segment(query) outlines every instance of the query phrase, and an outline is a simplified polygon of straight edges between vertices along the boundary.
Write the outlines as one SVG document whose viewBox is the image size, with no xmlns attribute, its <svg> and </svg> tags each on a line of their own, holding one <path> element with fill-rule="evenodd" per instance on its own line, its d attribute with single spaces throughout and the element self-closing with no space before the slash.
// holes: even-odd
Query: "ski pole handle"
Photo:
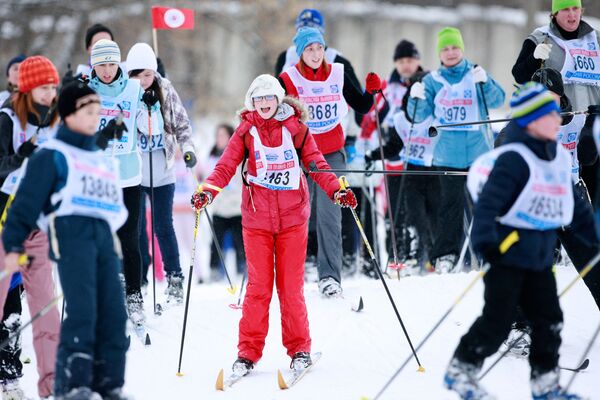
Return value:
<svg viewBox="0 0 600 400">
<path fill-rule="evenodd" d="M 340 186 L 340 190 L 347 190 L 349 186 L 349 184 L 346 177 L 343 175 L 338 178 L 338 179 Z"/>
<path fill-rule="evenodd" d="M 33 259 L 33 257 L 28 256 L 28 255 L 24 253 L 19 256 L 18 260 L 18 264 L 20 267 L 24 267 L 28 265 Z M 6 277 L 10 276 L 15 272 L 10 272 L 6 269 L 0 272 L 0 282 L 6 278 Z"/>
</svg>

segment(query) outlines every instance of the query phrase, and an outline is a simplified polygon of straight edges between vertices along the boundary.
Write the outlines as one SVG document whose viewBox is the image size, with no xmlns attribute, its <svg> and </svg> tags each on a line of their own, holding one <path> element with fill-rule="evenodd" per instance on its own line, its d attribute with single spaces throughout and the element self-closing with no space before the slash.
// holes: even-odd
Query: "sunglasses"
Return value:
<svg viewBox="0 0 600 400">
<path fill-rule="evenodd" d="M 267 95 L 263 96 L 260 96 L 252 97 L 252 100 L 255 102 L 267 101 L 271 101 L 276 99 L 276 96 L 274 95 Z"/>
</svg>

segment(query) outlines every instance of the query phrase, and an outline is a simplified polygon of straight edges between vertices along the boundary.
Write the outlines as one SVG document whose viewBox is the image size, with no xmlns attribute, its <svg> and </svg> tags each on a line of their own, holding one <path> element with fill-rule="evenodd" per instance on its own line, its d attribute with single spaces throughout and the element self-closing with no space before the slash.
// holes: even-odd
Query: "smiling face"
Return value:
<svg viewBox="0 0 600 400">
<path fill-rule="evenodd" d="M 446 46 L 441 50 L 440 55 L 440 59 L 443 65 L 447 67 L 451 67 L 456 65 L 462 61 L 463 57 L 463 52 L 461 48 L 456 46 Z"/>
<path fill-rule="evenodd" d="M 304 63 L 312 69 L 316 69 L 320 67 L 323 61 L 324 57 L 325 50 L 323 45 L 317 42 L 311 44 L 305 48 L 302 54 L 302 59 Z"/>
<path fill-rule="evenodd" d="M 265 96 L 253 97 L 253 103 L 254 107 L 260 116 L 264 119 L 269 119 L 274 116 L 277 110 L 278 102 L 276 95 L 267 95 Z"/>
<path fill-rule="evenodd" d="M 572 32 L 578 29 L 581 20 L 582 12 L 582 8 L 578 7 L 569 7 L 559 11 L 555 14 L 555 18 L 558 25 L 564 30 L 568 32 Z"/>
<path fill-rule="evenodd" d="M 43 106 L 50 107 L 57 95 L 57 85 L 51 84 L 43 85 L 32 89 L 31 94 L 33 102 L 39 104 Z"/>
<path fill-rule="evenodd" d="M 112 82 L 116 76 L 119 68 L 119 65 L 115 63 L 107 63 L 105 64 L 100 64 L 93 67 L 96 74 L 103 83 L 108 84 Z"/>
</svg>

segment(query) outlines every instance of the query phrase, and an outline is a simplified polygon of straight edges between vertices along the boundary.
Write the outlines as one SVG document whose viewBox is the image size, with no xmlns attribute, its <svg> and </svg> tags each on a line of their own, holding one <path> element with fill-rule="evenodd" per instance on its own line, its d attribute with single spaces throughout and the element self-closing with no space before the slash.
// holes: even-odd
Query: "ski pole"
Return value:
<svg viewBox="0 0 600 400">
<path fill-rule="evenodd" d="M 369 174 L 391 174 L 395 175 L 436 176 L 467 176 L 469 172 L 457 171 L 448 171 L 444 170 L 440 171 L 434 171 L 406 170 L 370 170 L 334 169 L 327 169 L 323 170 L 315 168 L 311 168 L 309 173 L 335 173 L 348 174 L 352 173 Z"/>
<path fill-rule="evenodd" d="M 380 279 L 384 287 L 388 297 L 403 331 L 409 345 L 412 351 L 412 353 L 418 365 L 418 372 L 424 372 L 425 370 L 419 360 L 398 310 L 392 296 L 386 283 L 378 262 L 368 241 L 361 223 L 354 209 L 353 208 L 349 208 L 355 221 L 367 249 L 371 258 L 371 260 Z M 340 185 L 340 190 L 344 190 L 348 189 L 348 184 L 345 176 L 341 176 L 339 179 Z"/>
<path fill-rule="evenodd" d="M 489 120 L 489 111 L 487 103 L 487 101 L 484 90 L 484 83 L 480 81 L 477 85 L 478 90 L 479 89 L 484 107 L 485 115 L 485 120 Z M 486 142 L 490 148 L 493 148 L 493 135 L 491 138 L 490 135 L 489 124 L 485 124 L 486 126 L 486 133 L 484 133 L 484 138 Z"/>
<path fill-rule="evenodd" d="M 566 294 L 575 284 L 579 279 L 583 279 L 590 271 L 600 260 L 600 252 L 598 252 L 586 265 L 570 283 L 559 293 L 558 298 L 560 298 Z M 496 359 L 477 379 L 477 381 L 481 381 L 501 360 L 505 357 L 519 340 L 522 339 L 526 332 L 523 332 L 505 351 L 500 354 Z"/>
<path fill-rule="evenodd" d="M 477 274 L 469 284 L 457 298 L 449 308 L 442 316 L 417 346 L 416 351 L 420 350 L 422 346 L 426 343 L 433 334 L 462 300 L 466 295 L 475 285 L 485 275 L 489 268 L 489 264 L 485 264 L 487 265 L 480 271 Z M 374 398 L 373 400 L 379 399 L 380 397 L 395 379 L 402 371 L 412 358 L 411 354 L 400 366 L 392 376 L 386 383 Z"/>
<path fill-rule="evenodd" d="M 247 269 L 245 269 L 243 275 L 241 284 L 240 289 L 239 295 L 238 297 L 237 304 L 230 304 L 230 308 L 235 309 L 241 309 L 241 302 L 242 296 L 244 289 L 244 285 L 246 281 L 247 275 Z"/>
<path fill-rule="evenodd" d="M 600 322 L 597 327 L 595 332 L 589 342 L 584 352 L 583 353 L 579 363 L 579 365 L 582 365 L 591 349 L 591 348 L 596 340 L 600 332 Z M 570 379 L 567 384 L 564 388 L 562 392 L 563 393 L 567 393 L 573 382 L 577 374 L 578 373 L 574 371 Z"/>
<path fill-rule="evenodd" d="M 395 231 L 396 227 L 393 216 L 389 190 L 388 176 L 385 173 L 384 178 L 384 186 L 386 194 L 387 208 L 387 212 L 390 223 L 390 232 L 394 264 L 393 268 L 398 269 L 399 265 L 397 251 L 396 232 Z M 379 151 L 384 171 L 385 169 L 385 160 L 383 148 L 383 143 L 380 123 L 379 118 L 379 112 L 377 106 L 376 94 L 373 94 L 376 128 L 379 145 Z M 387 270 L 387 263 L 386 265 L 386 272 Z"/>
<path fill-rule="evenodd" d="M 21 333 L 21 332 L 38 319 L 48 313 L 60 300 L 63 296 L 62 293 L 51 300 L 51 302 L 45 306 L 45 307 L 33 316 L 30 321 L 23 325 L 12 333 L 0 344 L 0 351 L 5 348 L 12 339 Z"/>
<path fill-rule="evenodd" d="M 457 298 L 454 302 L 433 327 L 418 345 L 416 349 L 417 351 L 424 345 L 443 322 L 466 295 L 475 285 L 479 280 L 483 278 L 490 268 L 490 264 L 486 264 L 481 271 L 479 271 L 475 277 Z M 517 231 L 515 230 L 508 235 L 501 243 L 499 247 L 500 254 L 505 254 L 515 243 L 519 241 L 519 236 Z M 413 356 L 409 356 L 397 370 L 375 397 L 374 400 L 378 399 L 400 373 L 408 363 Z"/>
<path fill-rule="evenodd" d="M 181 368 L 184 345 L 186 329 L 188 312 L 189 308 L 189 302 L 191 290 L 191 284 L 192 280 L 194 263 L 196 248 L 196 241 L 199 224 L 200 216 L 201 211 L 195 211 L 195 220 L 193 238 L 193 243 L 191 253 L 190 267 L 189 269 L 187 290 L 185 307 L 184 314 L 184 318 L 182 330 L 181 342 L 178 367 L 176 375 L 182 378 Z"/>
<path fill-rule="evenodd" d="M 147 145 L 150 146 L 148 157 L 149 155 L 150 183 L 150 206 L 151 210 L 150 214 L 151 218 L 151 250 L 152 254 L 151 261 L 153 284 L 153 309 L 155 315 L 159 314 L 157 309 L 156 298 L 156 288 L 155 243 L 155 231 L 154 210 L 155 206 L 154 199 L 153 172 L 153 148 L 154 142 L 152 139 L 152 127 L 151 110 L 148 106 L 148 141 Z"/>
<path fill-rule="evenodd" d="M 228 292 L 233 295 L 237 290 L 237 286 L 233 285 L 225 264 L 225 260 L 223 255 L 213 223 L 212 219 L 209 214 L 207 210 L 205 210 L 205 214 L 209 223 L 210 228 L 213 236 L 213 240 L 225 274 L 229 284 L 229 288 L 227 288 Z"/>
</svg>

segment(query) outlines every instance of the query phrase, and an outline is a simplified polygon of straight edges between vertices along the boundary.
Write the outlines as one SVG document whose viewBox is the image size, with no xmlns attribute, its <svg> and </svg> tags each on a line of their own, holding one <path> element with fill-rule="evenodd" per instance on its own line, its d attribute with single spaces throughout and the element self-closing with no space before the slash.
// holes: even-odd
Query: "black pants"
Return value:
<svg viewBox="0 0 600 400">
<path fill-rule="evenodd" d="M 123 198 L 128 214 L 126 222 L 117 232 L 118 237 L 120 241 L 123 258 L 123 268 L 126 285 L 126 294 L 136 293 L 141 291 L 142 275 L 142 265 L 141 254 L 139 245 L 140 227 L 140 215 L 141 185 L 123 188 Z"/>
<path fill-rule="evenodd" d="M 440 199 L 437 212 L 437 220 L 444 222 L 437 224 L 435 232 L 435 240 L 432 251 L 431 257 L 432 261 L 441 256 L 449 254 L 459 255 L 464 236 L 463 225 L 463 219 L 465 204 L 465 188 L 466 176 L 439 176 L 439 181 Z M 437 170 L 458 171 L 466 172 L 466 169 L 456 169 L 444 167 L 436 167 Z"/>
<path fill-rule="evenodd" d="M 404 203 L 404 207 L 406 211 L 406 225 L 415 227 L 418 233 L 420 246 L 417 254 L 420 261 L 427 254 L 431 254 L 435 237 L 437 222 L 437 214 L 439 207 L 440 182 L 438 176 L 414 176 L 406 175 Z M 426 171 L 430 171 L 433 169 L 428 167 L 410 166 L 411 170 Z"/>
<path fill-rule="evenodd" d="M 8 292 L 4 308 L 4 315 L 0 325 L 0 343 L 4 342 L 11 334 L 21 327 L 21 315 L 22 311 L 20 294 L 21 296 L 22 286 L 19 285 Z M 0 352 L 0 381 L 11 380 L 17 379 L 23 376 L 22 371 L 22 364 L 20 360 L 21 350 L 21 339 L 19 334 L 14 337 Z"/>
<path fill-rule="evenodd" d="M 396 240 L 395 245 L 399 260 L 405 259 L 408 253 L 405 231 L 406 227 L 406 213 L 403 204 L 403 199 L 405 198 L 406 184 L 402 185 L 402 180 L 406 177 L 398 175 L 388 175 L 389 201 L 388 207 L 390 207 L 394 224 L 394 232 Z M 386 244 L 388 249 L 388 258 L 393 261 L 393 247 L 391 231 L 392 227 L 391 221 L 389 221 L 389 214 L 387 211 L 385 215 L 387 230 Z"/>
<path fill-rule="evenodd" d="M 242 236 L 242 229 L 241 216 L 237 216 L 225 218 L 216 215 L 212 215 L 212 220 L 219 245 L 223 248 L 224 239 L 227 232 L 231 233 L 236 255 L 237 272 L 242 273 L 245 268 L 245 264 L 246 260 Z M 220 269 L 220 262 L 215 243 L 215 239 L 214 237 L 211 246 L 211 256 L 210 263 L 211 269 Z"/>
<path fill-rule="evenodd" d="M 529 359 L 532 373 L 542 373 L 552 370 L 557 366 L 561 341 L 560 333 L 563 319 L 558 299 L 556 283 L 551 267 L 541 272 L 523 269 L 492 265 L 484 278 L 485 287 L 484 298 L 485 302 L 482 314 L 473 324 L 467 333 L 463 336 L 455 353 L 455 357 L 461 361 L 480 366 L 485 358 L 495 353 L 508 334 L 516 315 L 517 306 L 520 306 L 531 327 L 531 346 Z"/>
</svg>

